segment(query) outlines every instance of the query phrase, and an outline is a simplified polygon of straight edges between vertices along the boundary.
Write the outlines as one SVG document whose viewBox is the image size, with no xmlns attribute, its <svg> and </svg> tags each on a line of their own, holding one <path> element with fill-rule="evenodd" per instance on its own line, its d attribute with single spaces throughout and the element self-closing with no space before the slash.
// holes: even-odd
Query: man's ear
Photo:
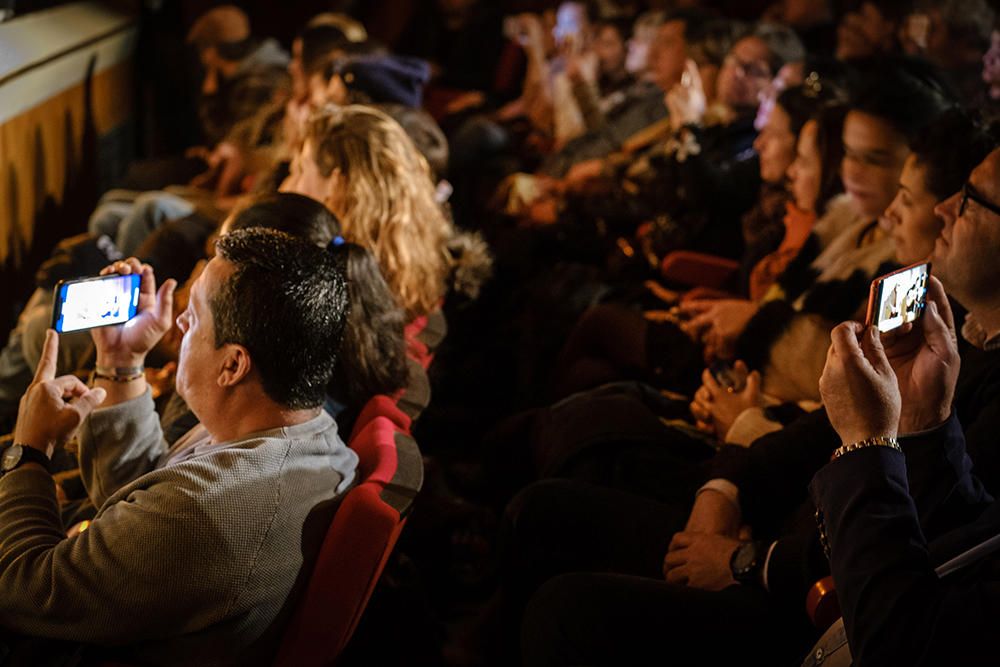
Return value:
<svg viewBox="0 0 1000 667">
<path fill-rule="evenodd" d="M 241 345 L 233 344 L 227 344 L 225 357 L 217 380 L 219 387 L 234 387 L 245 379 L 250 373 L 252 367 L 251 360 L 248 350 Z"/>
</svg>

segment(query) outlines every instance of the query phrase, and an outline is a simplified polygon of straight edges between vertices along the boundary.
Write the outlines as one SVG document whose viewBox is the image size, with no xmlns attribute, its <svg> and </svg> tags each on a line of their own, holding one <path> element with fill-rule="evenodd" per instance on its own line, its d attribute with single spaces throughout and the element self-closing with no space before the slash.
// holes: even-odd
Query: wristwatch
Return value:
<svg viewBox="0 0 1000 667">
<path fill-rule="evenodd" d="M 41 465 L 47 472 L 50 468 L 50 461 L 49 457 L 39 450 L 28 445 L 18 444 L 15 443 L 5 449 L 0 457 L 0 474 L 5 474 L 12 471 L 24 463 L 36 463 Z"/>
<path fill-rule="evenodd" d="M 768 547 L 765 542 L 757 541 L 753 542 L 742 542 L 733 553 L 730 560 L 730 566 L 733 578 L 741 584 L 762 584 L 761 573 L 766 559 Z"/>
</svg>

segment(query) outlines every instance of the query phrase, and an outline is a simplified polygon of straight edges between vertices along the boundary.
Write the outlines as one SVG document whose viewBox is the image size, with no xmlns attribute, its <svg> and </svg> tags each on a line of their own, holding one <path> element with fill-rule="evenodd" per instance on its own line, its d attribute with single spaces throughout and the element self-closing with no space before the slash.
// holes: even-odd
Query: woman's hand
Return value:
<svg viewBox="0 0 1000 667">
<path fill-rule="evenodd" d="M 705 369 L 702 376 L 703 384 L 696 393 L 690 407 L 699 429 L 715 434 L 719 439 L 724 439 L 736 420 L 743 411 L 764 405 L 763 396 L 761 392 L 761 378 L 758 371 L 750 372 L 744 362 L 737 360 L 732 369 L 737 382 L 736 387 L 725 387 L 720 384 L 709 369 Z"/>
<path fill-rule="evenodd" d="M 706 349 L 706 358 L 727 358 L 732 356 L 736 341 L 750 320 L 757 311 L 757 305 L 751 301 L 732 299 L 715 300 L 682 301 L 679 307 L 682 314 L 690 319 L 681 327 L 692 339 L 705 345 Z"/>
</svg>

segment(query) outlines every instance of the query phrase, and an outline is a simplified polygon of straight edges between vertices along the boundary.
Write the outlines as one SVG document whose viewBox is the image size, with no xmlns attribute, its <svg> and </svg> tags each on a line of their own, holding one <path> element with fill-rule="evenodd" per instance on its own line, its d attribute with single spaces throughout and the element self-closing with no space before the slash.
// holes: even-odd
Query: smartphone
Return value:
<svg viewBox="0 0 1000 667">
<path fill-rule="evenodd" d="M 866 324 L 876 326 L 881 333 L 891 331 L 907 323 L 914 322 L 922 315 L 925 309 L 928 283 L 931 267 L 930 263 L 918 263 L 877 278 L 871 285 Z"/>
<path fill-rule="evenodd" d="M 141 278 L 141 274 L 111 275 L 68 281 L 60 281 L 55 288 L 52 321 L 52 328 L 60 333 L 79 331 L 97 327 L 121 324 L 133 319 L 137 313 L 137 308 Z"/>
<path fill-rule="evenodd" d="M 708 367 L 716 381 L 724 388 L 731 389 L 735 392 L 742 391 L 745 385 L 745 378 L 740 377 L 729 362 L 719 361 L 715 361 Z"/>
</svg>

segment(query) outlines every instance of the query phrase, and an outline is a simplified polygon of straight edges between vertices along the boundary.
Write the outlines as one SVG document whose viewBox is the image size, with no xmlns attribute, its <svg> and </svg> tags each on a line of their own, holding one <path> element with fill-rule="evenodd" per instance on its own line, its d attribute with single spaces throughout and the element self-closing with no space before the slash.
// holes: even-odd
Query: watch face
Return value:
<svg viewBox="0 0 1000 667">
<path fill-rule="evenodd" d="M 19 462 L 22 456 L 22 446 L 15 444 L 5 450 L 0 461 L 0 468 L 4 471 L 12 470 Z"/>
<path fill-rule="evenodd" d="M 733 557 L 733 571 L 738 574 L 746 573 L 754 567 L 756 559 L 756 550 L 752 542 L 748 542 L 739 546 Z"/>
</svg>

